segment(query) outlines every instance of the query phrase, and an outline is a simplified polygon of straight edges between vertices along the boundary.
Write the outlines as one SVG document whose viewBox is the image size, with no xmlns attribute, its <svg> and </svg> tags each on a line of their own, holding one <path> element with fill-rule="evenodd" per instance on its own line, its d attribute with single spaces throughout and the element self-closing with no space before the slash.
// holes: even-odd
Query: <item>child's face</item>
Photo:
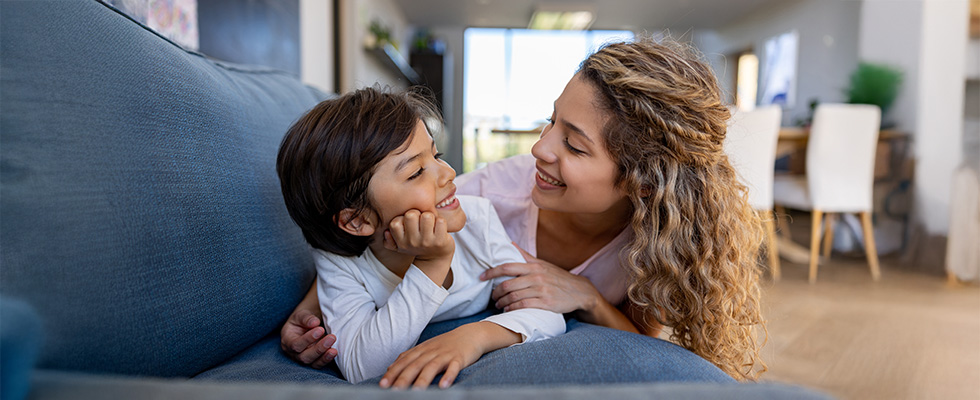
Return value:
<svg viewBox="0 0 980 400">
<path fill-rule="evenodd" d="M 423 212 L 432 212 L 445 219 L 448 232 L 457 232 L 465 225 L 466 217 L 455 195 L 456 188 L 453 182 L 456 173 L 447 163 L 440 159 L 436 147 L 425 126 L 420 119 L 416 124 L 411 137 L 402 147 L 386 156 L 377 167 L 368 185 L 368 195 L 375 210 L 381 213 L 378 232 L 386 230 L 391 220 L 413 209 Z"/>
</svg>

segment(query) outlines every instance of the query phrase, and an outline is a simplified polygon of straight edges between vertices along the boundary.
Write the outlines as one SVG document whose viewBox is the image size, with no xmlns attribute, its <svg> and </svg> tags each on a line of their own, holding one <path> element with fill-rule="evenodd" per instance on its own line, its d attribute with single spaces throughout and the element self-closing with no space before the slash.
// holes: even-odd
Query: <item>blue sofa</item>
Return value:
<svg viewBox="0 0 980 400">
<path fill-rule="evenodd" d="M 0 1 L 0 298 L 3 398 L 293 398 L 400 397 L 407 394 L 345 383 L 335 368 L 316 370 L 295 364 L 280 352 L 278 330 L 313 281 L 315 273 L 306 243 L 284 209 L 274 166 L 277 147 L 287 127 L 314 104 L 330 96 L 302 84 L 296 77 L 272 69 L 224 63 L 181 48 L 107 5 L 94 1 Z M 570 321 L 569 332 L 560 339 L 506 349 L 489 354 L 462 373 L 453 389 L 410 394 L 428 398 L 652 397 L 823 398 L 821 394 L 779 384 L 736 384 L 693 354 L 663 341 Z M 451 327 L 452 322 L 427 329 L 428 337 Z"/>
</svg>

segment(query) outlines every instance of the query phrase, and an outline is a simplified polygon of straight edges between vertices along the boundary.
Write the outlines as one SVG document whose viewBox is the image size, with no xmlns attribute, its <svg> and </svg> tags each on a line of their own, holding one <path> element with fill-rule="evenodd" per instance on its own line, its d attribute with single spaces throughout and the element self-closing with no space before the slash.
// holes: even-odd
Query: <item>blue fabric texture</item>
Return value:
<svg viewBox="0 0 980 400">
<path fill-rule="evenodd" d="M 487 354 L 477 363 L 462 371 L 457 379 L 457 384 L 463 386 L 538 384 L 542 385 L 631 383 L 638 382 L 699 382 L 736 383 L 733 379 L 709 362 L 685 349 L 669 342 L 641 335 L 570 320 L 565 334 L 552 339 L 505 348 Z"/>
<path fill-rule="evenodd" d="M 350 385 L 343 378 L 336 364 L 332 363 L 320 370 L 301 365 L 286 357 L 282 352 L 280 346 L 280 338 L 279 334 L 273 334 L 247 349 L 235 357 L 220 365 L 193 377 L 200 380 L 233 381 L 301 382 L 321 384 L 337 384 Z"/>
<path fill-rule="evenodd" d="M 273 70 L 220 63 L 180 48 L 100 2 L 91 1 L 0 1 L 0 113 L 0 191 L 0 293 L 30 302 L 46 325 L 46 341 L 38 360 L 41 368 L 161 376 L 192 376 L 237 354 L 278 329 L 312 283 L 315 271 L 305 242 L 285 210 L 275 170 L 277 147 L 288 126 L 325 95 L 302 84 L 296 77 Z"/>
<path fill-rule="evenodd" d="M 30 305 L 22 301 L 0 296 L 0 356 L 0 398 L 7 400 L 17 400 L 24 399 L 29 391 L 31 373 L 36 361 L 42 339 L 42 329 L 40 319 Z"/>
<path fill-rule="evenodd" d="M 460 372 L 454 385 L 460 387 L 481 386 L 599 384 L 655 382 L 674 382 L 737 383 L 734 379 L 706 360 L 683 348 L 669 342 L 641 335 L 584 323 L 572 319 L 567 322 L 566 333 L 554 338 L 505 348 L 485 354 L 480 360 Z M 470 317 L 432 324 L 425 330 L 420 338 L 422 342 L 466 323 L 479 321 L 489 315 L 490 311 Z M 363 385 L 378 385 L 379 377 L 359 383 Z"/>
</svg>

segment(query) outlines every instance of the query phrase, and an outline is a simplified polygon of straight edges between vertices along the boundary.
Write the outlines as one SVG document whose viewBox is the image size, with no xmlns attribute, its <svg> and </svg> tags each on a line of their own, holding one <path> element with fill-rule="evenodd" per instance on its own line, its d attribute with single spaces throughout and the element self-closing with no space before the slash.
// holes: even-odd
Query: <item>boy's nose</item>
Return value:
<svg viewBox="0 0 980 400">
<path fill-rule="evenodd" d="M 442 163 L 440 167 L 439 182 L 440 186 L 443 186 L 454 180 L 456 176 L 456 173 L 454 169 L 446 163 Z"/>
</svg>

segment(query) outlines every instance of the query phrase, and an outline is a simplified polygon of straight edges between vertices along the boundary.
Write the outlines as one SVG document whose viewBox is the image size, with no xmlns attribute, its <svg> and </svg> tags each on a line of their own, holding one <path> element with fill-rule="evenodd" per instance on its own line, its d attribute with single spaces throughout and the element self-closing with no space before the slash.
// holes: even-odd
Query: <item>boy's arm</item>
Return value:
<svg viewBox="0 0 980 400">
<path fill-rule="evenodd" d="M 389 368 L 380 381 L 380 386 L 384 388 L 393 387 L 403 389 L 412 386 L 419 388 L 427 388 L 438 373 L 444 373 L 439 382 L 439 388 L 446 388 L 450 386 L 460 371 L 478 360 L 483 354 L 521 342 L 520 335 L 491 322 L 481 321 L 464 325 L 444 334 L 435 337 L 401 354 Z"/>
<path fill-rule="evenodd" d="M 502 313 L 488 317 L 484 321 L 492 322 L 501 326 L 522 336 L 520 343 L 545 339 L 565 333 L 565 321 L 562 314 L 535 308 L 526 308 Z M 518 262 L 523 262 L 524 258 L 520 251 L 510 240 L 494 208 L 487 201 L 485 207 L 486 232 L 485 236 L 490 254 L 489 261 L 491 267 L 507 263 Z M 491 280 L 493 287 L 508 279 L 508 277 Z"/>
<path fill-rule="evenodd" d="M 324 317 L 328 320 L 337 340 L 335 344 L 338 354 L 335 360 L 347 380 L 353 383 L 381 375 L 400 353 L 412 347 L 427 324 L 448 295 L 448 291 L 435 284 L 421 271 L 410 267 L 401 283 L 396 287 L 382 307 L 376 308 L 373 296 L 368 292 L 366 283 L 358 281 L 351 269 L 358 266 L 348 265 L 344 268 L 322 264 L 318 259 L 318 277 L 319 301 Z"/>
</svg>

